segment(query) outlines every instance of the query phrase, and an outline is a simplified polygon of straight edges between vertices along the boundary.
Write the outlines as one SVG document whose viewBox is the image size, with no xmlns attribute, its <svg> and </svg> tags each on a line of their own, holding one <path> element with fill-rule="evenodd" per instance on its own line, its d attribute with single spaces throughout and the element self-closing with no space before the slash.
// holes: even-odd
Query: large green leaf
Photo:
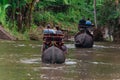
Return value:
<svg viewBox="0 0 120 80">
<path fill-rule="evenodd" d="M 6 10 L 10 5 L 11 4 L 7 4 L 5 5 L 1 5 L 0 8 L 0 22 L 3 24 L 5 24 L 6 14 Z"/>
</svg>

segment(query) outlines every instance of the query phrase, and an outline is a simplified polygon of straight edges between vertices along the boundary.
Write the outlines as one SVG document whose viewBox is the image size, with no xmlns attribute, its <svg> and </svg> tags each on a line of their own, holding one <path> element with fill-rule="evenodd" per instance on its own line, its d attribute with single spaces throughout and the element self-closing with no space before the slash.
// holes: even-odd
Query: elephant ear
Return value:
<svg viewBox="0 0 120 80">
<path fill-rule="evenodd" d="M 81 44 L 83 44 L 86 36 L 86 33 L 82 33 L 84 34 L 77 35 L 75 39 L 75 41 L 77 41 Z"/>
</svg>

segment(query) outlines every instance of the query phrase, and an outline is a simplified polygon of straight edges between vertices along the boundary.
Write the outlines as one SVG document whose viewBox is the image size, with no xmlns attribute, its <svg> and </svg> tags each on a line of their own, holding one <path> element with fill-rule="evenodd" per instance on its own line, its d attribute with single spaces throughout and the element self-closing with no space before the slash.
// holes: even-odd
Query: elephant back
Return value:
<svg viewBox="0 0 120 80">
<path fill-rule="evenodd" d="M 64 52 L 60 49 L 54 46 L 52 46 L 50 47 L 43 52 L 42 57 L 42 62 L 47 63 L 56 63 L 60 64 L 65 62 L 65 56 Z"/>
<path fill-rule="evenodd" d="M 75 46 L 78 47 L 85 48 L 89 48 L 93 46 L 93 37 L 85 32 L 83 33 L 77 34 L 75 37 Z"/>
</svg>

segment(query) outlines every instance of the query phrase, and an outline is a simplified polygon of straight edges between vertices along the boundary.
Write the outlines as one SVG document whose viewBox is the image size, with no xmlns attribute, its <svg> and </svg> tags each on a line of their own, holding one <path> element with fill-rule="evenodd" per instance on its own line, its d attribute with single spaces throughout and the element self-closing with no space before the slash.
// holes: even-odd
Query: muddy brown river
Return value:
<svg viewBox="0 0 120 80">
<path fill-rule="evenodd" d="M 66 56 L 66 60 L 64 64 L 45 64 L 41 62 L 41 46 L 39 42 L 31 41 L 0 41 L 0 80 L 120 80 L 120 45 L 107 42 L 97 42 L 95 43 L 93 48 L 89 48 L 85 49 L 83 48 L 79 49 L 74 47 L 74 44 L 67 44 L 65 45 L 69 48 L 68 53 Z"/>
</svg>

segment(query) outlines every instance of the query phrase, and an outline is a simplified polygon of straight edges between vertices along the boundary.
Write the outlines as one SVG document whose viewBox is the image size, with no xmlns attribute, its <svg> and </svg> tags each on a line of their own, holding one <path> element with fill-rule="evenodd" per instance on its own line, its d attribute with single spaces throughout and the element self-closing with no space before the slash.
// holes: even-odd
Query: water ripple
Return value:
<svg viewBox="0 0 120 80">
<path fill-rule="evenodd" d="M 39 63 L 40 59 L 24 59 L 20 60 L 21 63 L 30 64 Z"/>
</svg>

